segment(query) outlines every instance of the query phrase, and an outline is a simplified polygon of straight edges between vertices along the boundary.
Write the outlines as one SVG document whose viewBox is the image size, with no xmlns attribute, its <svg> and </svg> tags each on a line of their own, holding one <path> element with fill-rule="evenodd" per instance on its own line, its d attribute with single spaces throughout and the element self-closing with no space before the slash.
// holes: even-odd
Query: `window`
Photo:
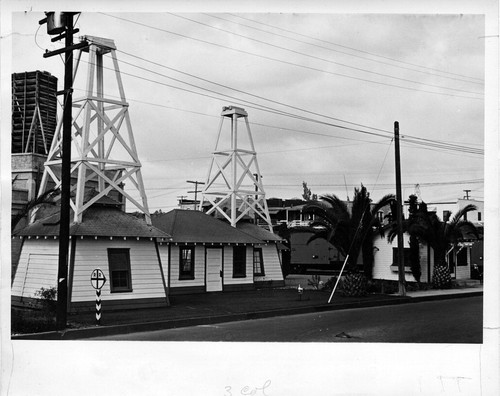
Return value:
<svg viewBox="0 0 500 396">
<path fill-rule="evenodd" d="M 191 246 L 189 247 L 180 247 L 179 254 L 180 259 L 179 260 L 180 265 L 179 270 L 179 280 L 188 279 L 194 279 L 194 258 L 195 248 Z"/>
<path fill-rule="evenodd" d="M 128 292 L 132 291 L 130 260 L 130 254 L 129 249 L 110 249 L 108 251 L 108 259 L 110 279 L 110 287 L 111 293 L 120 292 Z"/>
<path fill-rule="evenodd" d="M 481 216 L 481 212 L 478 212 L 477 215 L 477 220 L 480 221 L 481 221 L 482 217 Z"/>
<path fill-rule="evenodd" d="M 384 219 L 384 212 L 382 211 L 378 211 L 377 214 L 377 218 L 380 223 L 382 223 Z"/>
<path fill-rule="evenodd" d="M 233 278 L 237 278 L 246 277 L 246 246 L 233 246 Z"/>
<path fill-rule="evenodd" d="M 263 255 L 262 248 L 254 248 L 253 253 L 253 262 L 254 276 L 263 276 L 265 275 L 264 270 Z"/>
<path fill-rule="evenodd" d="M 404 253 L 404 266 L 409 267 L 410 265 L 410 248 L 405 248 L 403 249 Z M 398 248 L 393 248 L 393 265 L 396 266 L 398 265 Z"/>
</svg>

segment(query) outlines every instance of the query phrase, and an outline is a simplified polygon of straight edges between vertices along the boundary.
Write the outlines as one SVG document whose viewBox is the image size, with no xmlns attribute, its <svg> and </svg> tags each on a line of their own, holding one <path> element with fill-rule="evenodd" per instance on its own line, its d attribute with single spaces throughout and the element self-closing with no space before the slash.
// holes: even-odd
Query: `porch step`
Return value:
<svg viewBox="0 0 500 396">
<path fill-rule="evenodd" d="M 479 287 L 481 284 L 480 280 L 470 279 L 457 279 L 459 280 L 454 280 L 455 284 L 460 287 Z"/>
</svg>

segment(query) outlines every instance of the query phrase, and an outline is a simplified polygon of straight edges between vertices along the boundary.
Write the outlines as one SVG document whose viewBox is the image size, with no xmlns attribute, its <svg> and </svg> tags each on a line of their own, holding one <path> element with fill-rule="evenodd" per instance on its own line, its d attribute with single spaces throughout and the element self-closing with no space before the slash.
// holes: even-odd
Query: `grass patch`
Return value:
<svg viewBox="0 0 500 396">
<path fill-rule="evenodd" d="M 11 310 L 11 333 L 14 334 L 36 333 L 57 330 L 55 313 L 47 309 L 40 310 L 16 308 L 14 306 Z"/>
</svg>

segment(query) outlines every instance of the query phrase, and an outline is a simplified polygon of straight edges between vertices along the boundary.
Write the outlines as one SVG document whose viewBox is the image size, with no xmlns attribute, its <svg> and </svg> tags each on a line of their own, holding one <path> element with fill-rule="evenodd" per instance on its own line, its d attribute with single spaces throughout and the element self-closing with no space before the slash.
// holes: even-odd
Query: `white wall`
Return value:
<svg viewBox="0 0 500 396">
<path fill-rule="evenodd" d="M 108 280 L 101 290 L 101 297 L 103 301 L 107 299 L 118 300 L 123 300 L 135 298 L 157 298 L 165 297 L 165 292 L 155 246 L 153 241 L 143 239 L 137 240 L 130 237 L 126 240 L 114 238 L 112 241 L 108 238 L 96 239 L 85 238 L 76 240 L 72 294 L 72 302 L 95 300 L 95 291 L 90 283 L 90 274 L 95 268 L 100 268 Z M 110 277 L 107 252 L 107 248 L 130 248 L 130 259 L 132 292 L 110 292 Z"/>
<path fill-rule="evenodd" d="M 399 279 L 398 272 L 396 268 L 391 269 L 392 265 L 397 263 L 393 263 L 393 248 L 397 246 L 397 238 L 391 243 L 389 243 L 387 238 L 376 237 L 374 243 L 374 247 L 376 247 L 374 255 L 373 279 L 393 280 L 398 281 Z M 421 256 L 421 261 L 422 273 L 427 262 L 427 251 L 421 246 L 420 252 Z M 415 281 L 415 280 L 408 266 L 405 270 L 405 279 L 408 281 Z M 409 248 L 409 235 L 404 233 L 403 238 L 405 248 Z M 426 280 L 423 275 L 420 280 L 426 282 Z"/>
<path fill-rule="evenodd" d="M 175 288 L 183 287 L 204 286 L 205 284 L 205 247 L 202 245 L 196 245 L 194 257 L 195 262 L 194 275 L 194 279 L 186 279 L 180 280 L 179 277 L 179 256 L 180 246 L 172 244 L 170 246 L 170 287 Z M 169 249 L 167 245 L 164 245 L 165 249 Z"/>
<path fill-rule="evenodd" d="M 262 247 L 262 252 L 264 264 L 264 276 L 255 276 L 254 281 L 283 281 L 283 277 L 279 252 L 275 243 L 270 243 L 266 245 L 256 245 L 255 247 Z M 253 267 L 253 260 L 252 265 Z"/>
<path fill-rule="evenodd" d="M 58 254 L 59 250 L 59 241 L 52 239 L 26 239 L 23 245 L 11 291 L 13 296 L 36 298 L 35 293 L 42 287 L 46 288 L 57 287 Z"/>
<path fill-rule="evenodd" d="M 166 297 L 154 242 L 149 240 L 138 240 L 130 238 L 126 240 L 105 238 L 97 239 L 85 238 L 76 240 L 73 275 L 73 283 L 70 287 L 71 293 L 71 302 L 95 301 L 95 290 L 92 286 L 90 280 L 91 273 L 95 268 L 100 268 L 108 280 L 101 290 L 103 302 L 105 299 L 122 300 L 140 298 Z M 59 240 L 49 239 L 33 239 L 26 239 L 22 250 L 18 268 L 12 287 L 12 296 L 35 297 L 34 293 L 42 287 L 57 287 L 58 256 Z M 131 281 L 133 291 L 129 292 L 111 293 L 107 248 L 130 248 Z M 165 276 L 167 276 L 166 267 L 164 266 Z"/>
</svg>

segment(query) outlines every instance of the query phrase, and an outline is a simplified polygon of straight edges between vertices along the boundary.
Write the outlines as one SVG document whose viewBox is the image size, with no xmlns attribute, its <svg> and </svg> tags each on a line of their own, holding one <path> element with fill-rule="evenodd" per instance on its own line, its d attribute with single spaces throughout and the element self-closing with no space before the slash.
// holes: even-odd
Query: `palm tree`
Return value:
<svg viewBox="0 0 500 396">
<path fill-rule="evenodd" d="M 477 209 L 476 206 L 470 204 L 461 209 L 454 215 L 450 221 L 442 221 L 435 212 L 429 212 L 426 203 L 422 202 L 416 208 L 416 196 L 410 196 L 410 207 L 412 208 L 409 218 L 403 221 L 403 230 L 410 235 L 410 249 L 417 249 L 417 253 L 413 252 L 410 256 L 412 272 L 418 283 L 420 278 L 420 260 L 418 254 L 418 247 L 421 242 L 428 244 L 434 250 L 434 264 L 433 281 L 435 286 L 441 288 L 451 286 L 451 278 L 450 273 L 446 259 L 448 252 L 452 250 L 457 244 L 461 240 L 467 235 L 478 237 L 478 232 L 474 224 L 465 219 L 467 213 Z M 397 233 L 394 224 L 388 235 L 389 240 L 392 241 Z"/>
<path fill-rule="evenodd" d="M 13 232 L 16 228 L 20 221 L 28 216 L 32 210 L 37 208 L 44 204 L 55 205 L 55 199 L 60 193 L 60 189 L 51 189 L 38 196 L 26 202 L 22 209 L 16 214 L 11 217 L 11 231 Z"/>
<path fill-rule="evenodd" d="M 416 195 L 410 195 L 408 200 L 409 206 L 409 210 L 408 208 L 409 215 L 407 219 L 403 218 L 402 221 L 403 232 L 407 232 L 409 235 L 409 241 L 410 253 L 409 257 L 411 272 L 417 283 L 420 283 L 421 271 L 419 248 L 423 229 L 421 225 L 421 222 L 417 216 L 420 210 L 425 209 L 426 212 L 428 208 L 424 205 L 421 209 L 418 203 L 418 199 Z M 390 225 L 391 226 L 388 232 L 388 239 L 391 244 L 398 234 L 398 224 L 396 220 L 393 220 Z"/>
<path fill-rule="evenodd" d="M 414 214 L 407 231 L 419 240 L 428 244 L 434 250 L 434 265 L 433 280 L 434 286 L 440 288 L 451 286 L 451 280 L 450 273 L 446 259 L 448 253 L 456 247 L 458 243 L 467 236 L 471 236 L 478 237 L 478 232 L 474 224 L 466 219 L 466 214 L 477 209 L 475 205 L 470 204 L 457 211 L 449 221 L 442 221 L 435 212 L 428 212 L 427 205 L 423 201 L 419 206 L 419 210 Z"/>
<path fill-rule="evenodd" d="M 351 272 L 357 272 L 357 264 L 358 256 L 362 251 L 364 274 L 368 279 L 372 279 L 373 261 L 373 239 L 380 224 L 378 212 L 395 200 L 394 194 L 388 194 L 373 205 L 365 186 L 361 184 L 361 188 L 355 188 L 352 206 L 348 204 L 335 195 L 322 195 L 319 201 L 311 202 L 305 205 L 304 212 L 315 214 L 316 220 L 310 225 L 321 228 L 309 239 L 324 238 L 338 249 L 341 254 L 345 257 L 350 254 L 346 266 L 347 270 Z"/>
<path fill-rule="evenodd" d="M 476 206 L 469 204 L 455 213 L 450 221 L 441 221 L 438 216 L 434 213 L 427 217 L 428 221 L 427 232 L 423 233 L 424 240 L 434 249 L 434 263 L 433 280 L 434 286 L 440 288 L 451 286 L 451 280 L 449 268 L 446 259 L 449 252 L 454 249 L 460 240 L 463 240 L 465 235 L 472 235 L 477 238 L 478 234 L 477 230 L 473 223 L 465 219 L 467 213 L 477 209 Z"/>
</svg>

